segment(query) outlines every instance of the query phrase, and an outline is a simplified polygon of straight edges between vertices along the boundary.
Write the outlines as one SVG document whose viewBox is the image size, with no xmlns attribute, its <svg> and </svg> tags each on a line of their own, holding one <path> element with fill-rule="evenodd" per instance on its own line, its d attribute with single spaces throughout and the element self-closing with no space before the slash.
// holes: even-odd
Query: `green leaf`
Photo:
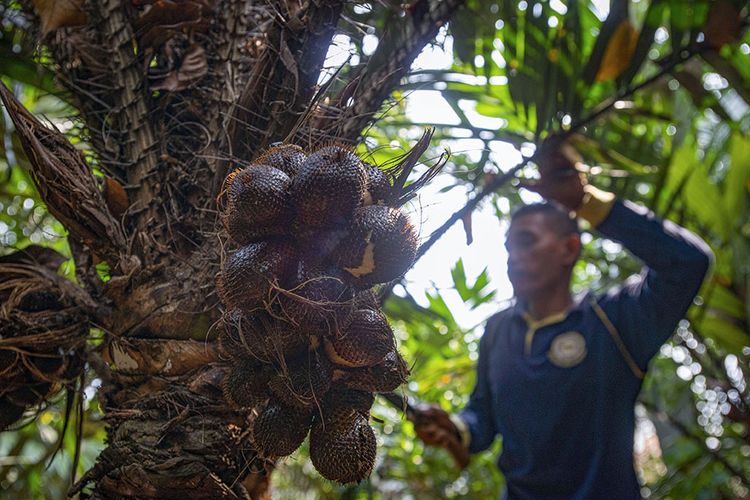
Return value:
<svg viewBox="0 0 750 500">
<path fill-rule="evenodd" d="M 473 301 L 472 299 L 471 309 L 475 309 L 481 305 L 489 302 L 493 300 L 497 293 L 497 290 L 493 290 L 489 293 L 482 295 L 478 295 Z"/>
<path fill-rule="evenodd" d="M 708 312 L 699 324 L 699 333 L 714 340 L 724 349 L 728 352 L 741 352 L 743 348 L 750 345 L 750 335 L 746 332 L 732 323 L 713 314 Z"/>
<path fill-rule="evenodd" d="M 697 157 L 696 146 L 693 140 L 685 141 L 685 143 L 673 153 L 669 164 L 667 177 L 662 191 L 660 210 L 661 213 L 668 213 L 674 200 L 682 191 L 692 172 L 699 167 Z"/>
<path fill-rule="evenodd" d="M 473 294 L 473 290 L 468 287 L 463 263 L 462 259 L 459 259 L 451 270 L 451 274 L 455 288 L 464 302 L 470 299 Z"/>
<path fill-rule="evenodd" d="M 449 323 L 455 324 L 455 319 L 442 296 L 438 294 L 432 294 L 426 291 L 425 295 L 429 302 L 431 310 L 440 316 Z"/>
<path fill-rule="evenodd" d="M 748 196 L 747 184 L 750 180 L 750 137 L 740 133 L 735 133 L 731 139 L 729 151 L 729 156 L 731 160 L 727 174 L 724 181 L 723 193 L 724 205 L 727 216 L 730 220 L 736 220 L 741 214 L 746 213 Z"/>
<path fill-rule="evenodd" d="M 697 217 L 701 224 L 708 228 L 725 241 L 728 239 L 733 222 L 727 218 L 722 201 L 722 194 L 717 186 L 709 180 L 707 170 L 702 165 L 693 169 L 686 183 L 682 198 L 685 205 L 690 212 Z"/>
<path fill-rule="evenodd" d="M 489 283 L 489 279 L 488 268 L 485 267 L 483 271 L 479 275 L 476 280 L 474 285 L 472 289 L 478 292 L 485 288 Z"/>
<path fill-rule="evenodd" d="M 711 291 L 707 299 L 707 307 L 718 310 L 739 320 L 745 320 L 745 305 L 742 299 L 729 289 L 713 280 Z"/>
<path fill-rule="evenodd" d="M 708 12 L 709 4 L 708 0 L 693 0 L 689 2 L 682 0 L 670 0 L 672 26 L 681 31 L 686 31 L 696 27 L 702 26 L 705 22 Z"/>
</svg>

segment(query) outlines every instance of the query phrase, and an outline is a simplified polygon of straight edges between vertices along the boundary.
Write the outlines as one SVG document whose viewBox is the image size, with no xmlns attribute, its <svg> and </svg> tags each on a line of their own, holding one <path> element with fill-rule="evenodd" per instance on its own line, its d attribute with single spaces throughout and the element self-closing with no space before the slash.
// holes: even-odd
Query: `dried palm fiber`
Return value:
<svg viewBox="0 0 750 500">
<path fill-rule="evenodd" d="M 411 182 L 407 182 L 411 176 L 420 156 L 428 149 L 434 130 L 432 129 L 424 132 L 422 136 L 409 151 L 402 155 L 378 166 L 381 170 L 385 171 L 387 177 L 392 180 L 388 196 L 385 201 L 385 205 L 396 207 L 402 206 L 416 195 L 417 191 L 435 177 L 443 168 L 449 157 L 448 153 L 441 154 L 436 163 L 428 167 L 424 172 Z"/>
<path fill-rule="evenodd" d="M 291 185 L 291 178 L 284 172 L 272 166 L 256 164 L 245 168 L 233 171 L 226 179 L 223 192 L 226 202 L 222 216 L 223 222 L 231 238 L 242 246 L 271 236 L 288 234 L 292 213 L 290 203 L 289 189 Z"/>
<path fill-rule="evenodd" d="M 335 330 L 348 312 L 354 297 L 353 290 L 344 283 L 343 279 L 328 274 L 328 270 L 307 267 L 303 260 L 299 268 L 298 277 L 295 285 L 279 292 L 278 301 L 279 317 L 298 327 L 304 332 L 310 335 L 323 335 Z"/>
<path fill-rule="evenodd" d="M 261 363 L 268 363 L 277 362 L 287 356 L 291 356 L 300 353 L 308 348 L 309 338 L 298 328 L 288 323 L 274 320 L 270 315 L 261 312 L 252 316 L 247 316 L 237 309 L 233 309 L 225 313 L 222 319 L 222 327 L 218 336 L 220 351 L 225 358 L 236 359 L 244 359 L 249 358 Z"/>
<path fill-rule="evenodd" d="M 89 327 L 88 314 L 95 306 L 89 297 L 74 284 L 56 274 L 57 267 L 67 259 L 53 250 L 39 247 L 31 247 L 0 258 L 0 431 L 9 427 L 29 408 L 39 405 L 64 386 L 71 388 L 85 366 L 85 350 Z"/>
<path fill-rule="evenodd" d="M 371 290 L 367 289 L 357 293 L 354 299 L 353 306 L 354 306 L 353 310 L 364 309 L 369 308 L 377 310 L 380 310 L 380 303 L 376 294 Z"/>
<path fill-rule="evenodd" d="M 325 399 L 320 413 L 315 414 L 310 433 L 310 456 L 314 466 L 326 478 L 343 484 L 361 481 L 371 473 L 376 457 L 376 440 L 374 432 L 368 422 L 370 400 L 365 393 L 343 393 L 338 391 Z"/>
<path fill-rule="evenodd" d="M 288 144 L 273 147 L 264 153 L 255 163 L 269 165 L 278 169 L 285 173 L 291 178 L 295 177 L 300 170 L 307 157 L 307 156 L 299 146 Z"/>
<path fill-rule="evenodd" d="M 338 365 L 350 367 L 363 367 L 376 365 L 385 359 L 386 355 L 395 349 L 393 333 L 386 319 L 379 311 L 367 308 L 354 311 L 347 319 L 343 327 L 334 334 L 324 339 L 325 351 L 331 361 Z"/>
<path fill-rule="evenodd" d="M 343 240 L 332 254 L 339 268 L 343 270 L 350 281 L 358 287 L 367 288 L 376 284 L 387 282 L 399 277 L 411 267 L 415 258 L 417 249 L 417 232 L 406 215 L 397 209 L 383 206 L 367 206 L 355 210 L 349 226 L 350 237 Z"/>
<path fill-rule="evenodd" d="M 370 367 L 346 369 L 342 368 L 337 368 L 334 374 L 334 380 L 339 381 L 346 387 L 358 390 L 376 392 L 389 392 L 394 390 L 406 381 L 409 374 L 409 370 L 404 360 L 398 352 L 394 349 L 387 354 L 382 362 L 376 365 Z"/>
<path fill-rule="evenodd" d="M 289 406 L 277 401 L 270 401 L 254 421 L 252 432 L 253 441 L 260 454 L 266 457 L 279 457 L 291 454 L 302 444 L 310 428 L 311 420 L 311 411 Z"/>
<path fill-rule="evenodd" d="M 268 392 L 267 388 L 268 382 L 273 374 L 272 368 L 268 365 L 261 364 L 251 359 L 236 358 L 232 360 L 229 371 L 222 381 L 222 388 L 224 396 L 231 406 L 239 408 L 246 407 L 254 407 L 260 404 L 268 398 Z"/>
<path fill-rule="evenodd" d="M 328 227 L 344 223 L 354 210 L 362 203 L 366 180 L 366 175 L 362 164 L 357 156 L 349 149 L 339 146 L 326 146 L 309 155 L 292 184 L 292 195 L 296 209 L 296 224 L 299 234 L 304 234 L 312 228 Z"/>
<path fill-rule="evenodd" d="M 381 205 L 391 198 L 391 184 L 386 174 L 376 166 L 363 161 L 364 168 L 367 176 L 363 205 Z"/>
<path fill-rule="evenodd" d="M 259 310 L 271 300 L 271 292 L 278 286 L 283 284 L 293 271 L 296 265 L 296 251 L 294 247 L 289 241 L 282 239 L 272 240 L 249 244 L 241 248 L 228 257 L 222 266 L 222 270 L 217 279 L 217 290 L 222 301 L 227 306 L 238 309 L 245 313 L 252 313 Z"/>
<path fill-rule="evenodd" d="M 284 366 L 279 368 L 277 372 L 269 381 L 268 386 L 273 397 L 284 404 L 301 409 L 311 409 L 317 407 L 331 385 L 332 368 L 325 356 L 321 356 L 314 352 L 309 352 L 297 357 L 286 360 Z"/>
</svg>

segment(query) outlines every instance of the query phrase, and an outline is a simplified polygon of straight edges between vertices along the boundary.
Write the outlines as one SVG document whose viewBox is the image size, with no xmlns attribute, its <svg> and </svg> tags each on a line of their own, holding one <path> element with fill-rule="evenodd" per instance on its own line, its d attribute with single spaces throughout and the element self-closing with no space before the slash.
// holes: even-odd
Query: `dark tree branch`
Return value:
<svg viewBox="0 0 750 500">
<path fill-rule="evenodd" d="M 120 135 L 128 139 L 121 144 L 119 160 L 124 164 L 127 171 L 127 181 L 131 192 L 130 199 L 131 205 L 130 212 L 134 215 L 137 229 L 142 229 L 156 217 L 157 211 L 154 206 L 158 203 L 155 186 L 158 182 L 156 141 L 149 114 L 146 91 L 145 75 L 135 50 L 135 36 L 127 11 L 129 2 L 118 0 L 106 0 L 99 2 L 92 2 L 94 21 L 100 23 L 100 39 L 108 56 L 107 67 L 112 76 L 112 87 L 109 89 L 113 106 L 110 113 L 113 128 Z"/>
<path fill-rule="evenodd" d="M 319 127 L 326 129 L 333 128 L 335 137 L 353 142 L 358 138 L 364 128 L 371 122 L 383 103 L 409 70 L 413 61 L 427 43 L 434 39 L 440 29 L 464 2 L 464 0 L 448 0 L 440 1 L 418 0 L 410 4 L 406 18 L 392 27 L 381 39 L 377 49 L 361 72 L 355 75 L 338 100 L 339 107 L 346 107 L 348 102 L 353 103 L 344 109 L 342 115 Z"/>
<path fill-rule="evenodd" d="M 314 95 L 314 90 L 344 2 L 337 0 L 325 0 L 318 2 L 307 2 L 300 8 L 295 8 L 292 2 L 276 2 L 276 20 L 266 34 L 266 45 L 253 70 L 234 110 L 229 128 L 229 156 L 249 160 L 273 142 L 283 140 L 292 130 L 304 114 Z M 224 160 L 218 169 L 214 182 L 214 192 L 218 191 L 227 170 L 228 162 Z"/>
<path fill-rule="evenodd" d="M 46 127 L 22 106 L 5 86 L 0 83 L 0 96 L 13 122 L 26 154 L 32 166 L 32 174 L 41 197 L 50 211 L 70 232 L 72 236 L 88 246 L 100 257 L 115 262 L 119 260 L 126 247 L 125 237 L 119 224 L 111 215 L 82 154 L 59 132 Z"/>
</svg>

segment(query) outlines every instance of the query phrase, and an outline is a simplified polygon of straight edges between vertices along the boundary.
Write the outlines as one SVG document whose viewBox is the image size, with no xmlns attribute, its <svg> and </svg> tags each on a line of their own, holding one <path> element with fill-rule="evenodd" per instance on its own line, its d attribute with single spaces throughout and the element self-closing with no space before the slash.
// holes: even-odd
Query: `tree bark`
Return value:
<svg viewBox="0 0 750 500">
<path fill-rule="evenodd" d="M 89 363 L 104 382 L 99 395 L 107 424 L 108 445 L 96 464 L 72 490 L 97 498 L 257 498 L 266 495 L 272 463 L 256 454 L 249 437 L 254 412 L 232 410 L 222 396 L 221 384 L 227 369 L 215 346 L 217 322 L 221 312 L 213 284 L 228 244 L 217 219 L 216 194 L 228 170 L 253 160 L 264 148 L 279 140 L 311 147 L 334 138 L 354 143 L 407 72 L 414 58 L 463 2 L 415 0 L 383 37 L 380 48 L 359 71 L 352 72 L 342 92 L 331 94 L 325 110 L 317 104 L 329 89 L 316 86 L 328 47 L 346 8 L 344 1 L 326 0 L 256 2 L 195 0 L 151 2 L 109 0 L 84 2 L 85 25 L 62 26 L 42 38 L 52 53 L 59 78 L 78 107 L 92 155 L 86 159 L 59 133 L 38 122 L 3 89 L 2 97 L 24 141 L 37 185 L 49 209 L 69 230 L 81 290 L 99 305 L 90 319 L 107 335 L 102 347 L 88 350 Z M 102 282 L 93 267 L 98 262 L 107 262 L 110 275 Z M 28 16 L 39 23 L 39 12 L 26 4 Z M 107 177 L 103 182 L 91 175 L 94 167 Z"/>
</svg>

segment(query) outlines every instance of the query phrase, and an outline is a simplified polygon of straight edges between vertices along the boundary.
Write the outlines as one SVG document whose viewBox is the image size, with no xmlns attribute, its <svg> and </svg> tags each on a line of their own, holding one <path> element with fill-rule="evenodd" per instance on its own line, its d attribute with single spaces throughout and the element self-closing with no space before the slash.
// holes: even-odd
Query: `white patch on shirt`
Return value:
<svg viewBox="0 0 750 500">
<path fill-rule="evenodd" d="M 586 341 L 581 333 L 574 331 L 569 331 L 557 335 L 553 340 L 547 355 L 548 359 L 555 365 L 562 368 L 571 368 L 581 363 L 585 358 L 587 354 Z"/>
</svg>

